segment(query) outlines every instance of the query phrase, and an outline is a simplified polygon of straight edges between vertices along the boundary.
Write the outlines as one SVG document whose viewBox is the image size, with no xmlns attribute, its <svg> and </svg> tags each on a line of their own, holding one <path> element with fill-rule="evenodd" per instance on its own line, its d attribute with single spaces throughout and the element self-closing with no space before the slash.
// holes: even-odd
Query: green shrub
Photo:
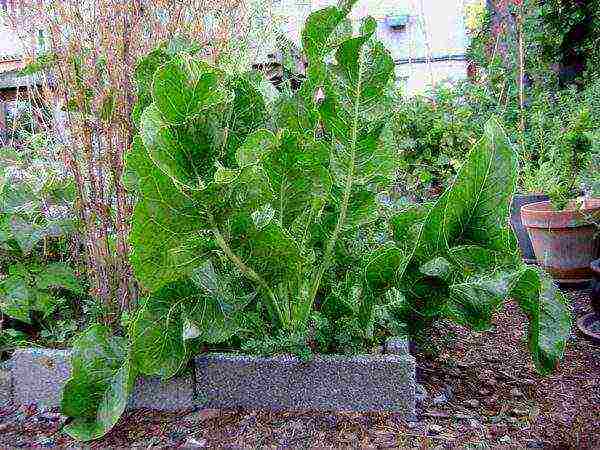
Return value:
<svg viewBox="0 0 600 450">
<path fill-rule="evenodd" d="M 43 136 L 34 135 L 29 138 L 30 144 L 18 150 L 8 147 L 0 149 L 0 313 L 7 317 L 0 332 L 0 350 L 5 350 L 23 340 L 25 330 L 30 334 L 39 334 L 39 344 L 52 345 L 66 345 L 79 327 L 75 317 L 83 306 L 79 300 L 85 297 L 83 288 L 69 261 L 68 243 L 77 225 L 72 210 L 73 188 L 65 169 L 60 163 L 46 156 L 44 147 L 49 144 Z"/>
<path fill-rule="evenodd" d="M 400 155 L 401 164 L 396 184 L 407 194 L 411 194 L 414 200 L 421 201 L 438 196 L 453 178 L 460 167 L 466 154 L 481 134 L 483 124 L 477 123 L 479 113 L 468 103 L 459 88 L 452 86 L 448 87 L 444 86 L 437 89 L 426 96 L 420 95 L 401 102 L 396 109 L 393 125 L 394 136 Z"/>
</svg>

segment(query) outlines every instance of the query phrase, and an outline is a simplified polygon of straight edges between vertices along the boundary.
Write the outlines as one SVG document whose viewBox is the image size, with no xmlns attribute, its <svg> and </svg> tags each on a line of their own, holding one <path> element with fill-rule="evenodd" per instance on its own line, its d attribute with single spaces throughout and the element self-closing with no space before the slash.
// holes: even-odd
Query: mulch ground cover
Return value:
<svg viewBox="0 0 600 450">
<path fill-rule="evenodd" d="M 86 447 L 193 448 L 316 448 L 416 448 L 420 449 L 471 448 L 503 448 L 600 449 L 600 348 L 583 339 L 574 328 L 563 363 L 555 374 L 547 377 L 538 376 L 531 365 L 524 338 L 526 334 L 525 318 L 514 305 L 508 304 L 498 316 L 493 330 L 483 333 L 472 333 L 450 324 L 444 324 L 436 329 L 434 342 L 443 349 L 434 357 L 418 354 L 419 376 L 423 389 L 419 394 L 419 412 L 414 421 L 405 421 L 393 413 L 363 414 L 342 413 L 193 410 L 167 414 L 141 410 L 128 412 L 110 434 Z M 56 412 L 38 411 L 33 407 L 0 410 L 0 447 L 80 447 L 61 431 L 66 419 Z M 587 292 L 567 291 L 576 318 L 590 310 Z"/>
</svg>

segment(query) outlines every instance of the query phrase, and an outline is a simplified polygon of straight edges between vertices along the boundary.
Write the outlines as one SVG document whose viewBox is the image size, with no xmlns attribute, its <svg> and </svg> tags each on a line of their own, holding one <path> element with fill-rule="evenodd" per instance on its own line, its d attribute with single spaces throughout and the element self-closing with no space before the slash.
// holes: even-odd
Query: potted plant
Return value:
<svg viewBox="0 0 600 450">
<path fill-rule="evenodd" d="M 585 315 L 578 320 L 578 327 L 582 333 L 593 341 L 600 343 L 600 258 L 591 263 L 590 267 L 594 275 L 592 282 L 590 296 L 590 300 L 593 312 Z M 594 151 L 592 153 L 588 170 L 585 173 L 583 178 L 585 189 L 592 197 L 600 197 L 600 139 L 600 133 L 597 132 L 590 136 L 592 138 Z"/>
<path fill-rule="evenodd" d="M 582 109 L 566 128 L 557 146 L 549 154 L 547 160 L 542 161 L 537 172 L 538 176 L 546 180 L 546 193 L 551 200 L 538 202 L 526 205 L 521 208 L 521 217 L 530 237 L 538 263 L 548 271 L 554 278 L 563 283 L 579 283 L 589 281 L 592 277 L 590 263 L 599 256 L 600 246 L 596 225 L 600 219 L 600 198 L 588 195 L 581 196 L 583 184 L 592 163 L 593 135 L 588 131 L 592 126 L 592 118 L 588 109 Z"/>
</svg>

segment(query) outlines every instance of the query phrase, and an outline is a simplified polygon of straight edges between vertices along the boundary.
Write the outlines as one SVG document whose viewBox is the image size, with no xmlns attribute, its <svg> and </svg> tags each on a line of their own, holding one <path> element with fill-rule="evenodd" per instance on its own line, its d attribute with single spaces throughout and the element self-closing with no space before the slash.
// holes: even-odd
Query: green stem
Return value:
<svg viewBox="0 0 600 450">
<path fill-rule="evenodd" d="M 352 126 L 351 151 L 349 170 L 346 180 L 342 202 L 337 222 L 332 236 L 327 245 L 324 256 L 323 262 L 317 273 L 316 277 L 309 294 L 309 310 L 312 310 L 313 305 L 321 283 L 324 273 L 330 266 L 335 246 L 347 217 L 347 213 L 354 180 L 354 175 L 356 160 L 356 151 L 358 135 L 360 103 L 363 67 L 361 59 L 358 72 L 357 89 L 354 110 L 354 114 Z"/>
<path fill-rule="evenodd" d="M 260 288 L 264 291 L 268 300 L 268 307 L 272 315 L 276 317 L 281 324 L 285 323 L 283 312 L 280 310 L 279 305 L 274 294 L 265 280 L 251 268 L 244 263 L 239 256 L 234 253 L 215 224 L 213 219 L 210 217 L 210 221 L 213 227 L 213 233 L 218 245 L 225 254 L 240 270 L 246 277 L 258 284 Z"/>
</svg>

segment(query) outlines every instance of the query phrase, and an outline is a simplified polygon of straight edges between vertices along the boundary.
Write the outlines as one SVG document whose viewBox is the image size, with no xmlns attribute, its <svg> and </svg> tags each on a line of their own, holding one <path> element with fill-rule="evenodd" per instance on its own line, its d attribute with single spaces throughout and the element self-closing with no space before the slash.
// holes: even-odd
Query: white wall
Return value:
<svg viewBox="0 0 600 450">
<path fill-rule="evenodd" d="M 21 43 L 16 36 L 14 32 L 10 31 L 8 27 L 5 23 L 5 18 L 0 14 L 0 57 L 9 55 L 11 56 L 15 55 L 19 55 L 22 51 L 22 47 Z"/>
<path fill-rule="evenodd" d="M 353 11 L 353 17 L 357 20 L 367 15 L 375 17 L 379 23 L 378 38 L 384 42 L 396 60 L 400 60 L 424 58 L 429 55 L 434 58 L 450 55 L 464 55 L 469 43 L 464 19 L 466 4 L 481 3 L 482 0 L 359 0 Z M 453 80 L 466 77 L 466 63 L 461 61 L 432 62 L 431 69 L 426 63 L 398 64 L 397 73 L 408 93 L 424 92 L 430 85 L 433 77 L 434 84 L 448 79 Z M 337 0 L 273 0 L 274 7 L 279 9 L 284 23 L 281 28 L 299 45 L 302 25 L 309 12 L 327 6 L 337 4 Z M 386 23 L 386 16 L 406 12 L 411 16 L 408 24 L 404 30 L 392 30 Z"/>
</svg>

